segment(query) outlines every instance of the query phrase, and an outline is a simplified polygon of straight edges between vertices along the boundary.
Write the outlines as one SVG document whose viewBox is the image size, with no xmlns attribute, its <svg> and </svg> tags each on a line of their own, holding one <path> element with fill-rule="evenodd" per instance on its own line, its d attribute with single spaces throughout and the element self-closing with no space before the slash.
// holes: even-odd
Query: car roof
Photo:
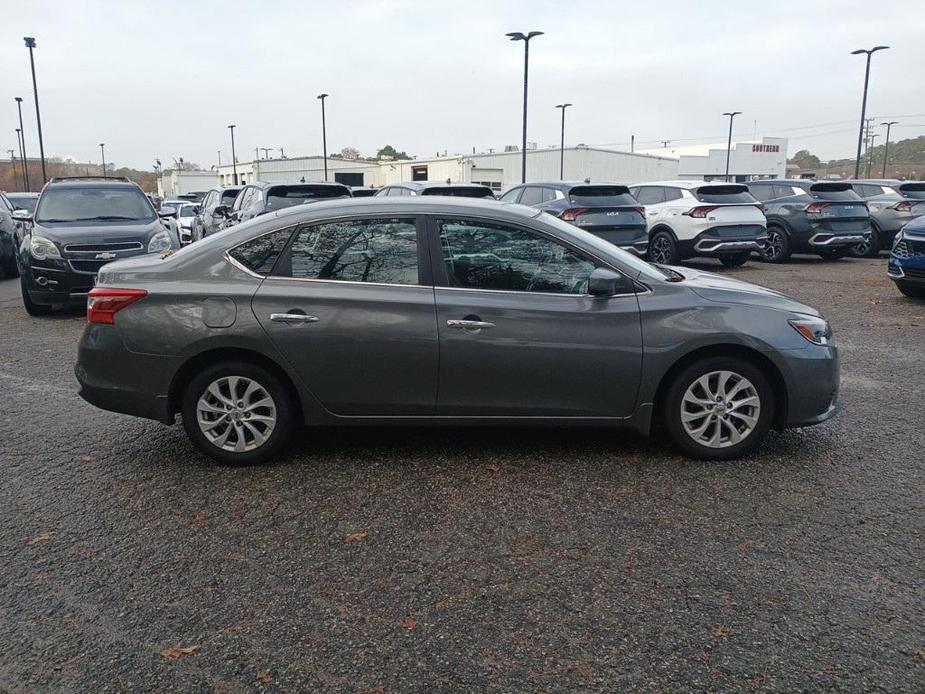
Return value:
<svg viewBox="0 0 925 694">
<path fill-rule="evenodd" d="M 776 179 L 765 179 L 749 181 L 744 184 L 748 186 L 755 184 L 763 185 L 768 184 L 801 185 L 811 185 L 823 182 L 816 179 L 794 179 L 778 178 Z M 842 182 L 840 181 L 829 181 L 832 182 Z"/>
<path fill-rule="evenodd" d="M 295 181 L 276 181 L 272 182 L 260 181 L 256 181 L 251 183 L 246 184 L 247 186 L 263 188 L 264 189 L 277 186 L 317 186 L 335 188 L 350 188 L 344 184 L 335 182 Z"/>
<path fill-rule="evenodd" d="M 734 185 L 747 185 L 741 183 L 721 181 L 683 180 L 670 180 L 666 181 L 657 181 L 637 183 L 631 184 L 632 187 L 651 186 L 658 186 L 678 188 L 690 190 L 698 189 L 702 187 Z"/>
<path fill-rule="evenodd" d="M 513 186 L 511 188 L 535 185 L 556 188 L 562 190 L 570 189 L 575 187 L 592 186 L 606 186 L 629 187 L 629 184 L 613 182 L 614 181 L 591 181 L 582 180 L 578 181 L 531 181 Z"/>
<path fill-rule="evenodd" d="M 489 187 L 479 183 L 436 181 L 411 181 L 409 182 L 403 182 L 388 184 L 382 187 L 403 187 L 412 188 L 419 190 L 426 188 L 456 188 L 460 187 L 479 188 L 491 189 Z"/>
<path fill-rule="evenodd" d="M 74 177 L 72 178 L 53 178 L 46 183 L 44 187 L 70 187 L 93 188 L 136 188 L 141 189 L 136 183 L 126 178 L 96 177 Z"/>
</svg>

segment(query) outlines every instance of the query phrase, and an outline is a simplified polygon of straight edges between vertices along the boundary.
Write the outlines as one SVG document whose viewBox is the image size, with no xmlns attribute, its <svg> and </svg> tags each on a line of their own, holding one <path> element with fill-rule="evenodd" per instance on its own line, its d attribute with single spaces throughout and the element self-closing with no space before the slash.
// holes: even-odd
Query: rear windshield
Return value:
<svg viewBox="0 0 925 694">
<path fill-rule="evenodd" d="M 195 205 L 182 205 L 179 210 L 179 217 L 195 217 Z"/>
<path fill-rule="evenodd" d="M 48 188 L 41 194 L 35 216 L 36 221 L 43 223 L 93 221 L 134 222 L 153 222 L 157 217 L 152 204 L 140 189 L 132 187 L 107 187 L 97 188 L 69 187 Z"/>
<path fill-rule="evenodd" d="M 634 206 L 639 204 L 631 194 L 627 187 L 614 185 L 608 186 L 602 185 L 594 186 L 575 186 L 569 190 L 569 199 L 571 204 L 591 206 L 627 205 Z"/>
<path fill-rule="evenodd" d="M 275 186 L 268 190 L 266 206 L 267 210 L 275 210 L 324 199 L 350 197 L 349 188 L 339 186 L 293 185 Z"/>
<path fill-rule="evenodd" d="M 810 194 L 819 199 L 833 201 L 850 201 L 861 200 L 861 198 L 851 187 L 848 183 L 831 182 L 829 183 L 818 183 L 812 184 L 809 188 Z"/>
<path fill-rule="evenodd" d="M 231 190 L 224 190 L 222 193 L 221 200 L 222 204 L 232 204 L 238 195 L 241 189 L 233 189 Z"/>
<path fill-rule="evenodd" d="M 715 185 L 697 188 L 694 192 L 696 198 L 702 202 L 716 204 L 754 203 L 758 202 L 751 194 L 745 185 Z"/>
<path fill-rule="evenodd" d="M 903 196 L 908 198 L 925 200 L 925 183 L 906 183 L 898 185 L 898 189 Z M 19 201 L 14 201 L 18 204 L 19 204 Z"/>
<path fill-rule="evenodd" d="M 425 195 L 452 196 L 475 198 L 489 197 L 493 198 L 494 194 L 489 188 L 481 186 L 461 186 L 457 187 L 445 186 L 440 187 L 426 188 L 420 194 Z"/>
</svg>

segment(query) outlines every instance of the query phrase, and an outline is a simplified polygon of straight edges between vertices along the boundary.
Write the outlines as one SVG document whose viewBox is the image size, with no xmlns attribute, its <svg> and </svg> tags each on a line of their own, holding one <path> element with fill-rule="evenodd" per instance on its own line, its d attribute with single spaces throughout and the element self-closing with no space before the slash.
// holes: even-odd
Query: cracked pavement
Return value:
<svg viewBox="0 0 925 694">
<path fill-rule="evenodd" d="M 305 430 L 283 458 L 266 467 L 229 469 L 207 462 L 188 443 L 181 429 L 97 410 L 78 398 L 72 369 L 84 317 L 78 312 L 32 320 L 21 308 L 17 280 L 0 280 L 0 388 L 4 393 L 0 432 L 0 691 L 478 691 L 771 690 L 922 691 L 925 674 L 925 614 L 923 556 L 925 438 L 924 303 L 903 298 L 885 277 L 885 260 L 823 262 L 807 257 L 787 266 L 748 265 L 730 272 L 709 260 L 696 265 L 783 290 L 822 310 L 834 326 L 842 357 L 842 414 L 820 427 L 774 434 L 751 459 L 728 463 L 688 462 L 659 442 L 606 430 L 452 429 Z"/>
</svg>

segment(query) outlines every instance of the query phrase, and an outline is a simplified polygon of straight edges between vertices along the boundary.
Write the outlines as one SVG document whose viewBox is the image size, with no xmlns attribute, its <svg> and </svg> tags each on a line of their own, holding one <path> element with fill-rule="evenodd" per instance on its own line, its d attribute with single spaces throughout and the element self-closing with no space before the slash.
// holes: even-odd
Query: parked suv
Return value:
<svg viewBox="0 0 925 694">
<path fill-rule="evenodd" d="M 903 182 L 896 180 L 853 180 L 848 182 L 856 193 L 867 202 L 870 216 L 872 233 L 869 242 L 863 242 L 852 248 L 852 254 L 858 257 L 877 257 L 882 249 L 891 249 L 895 235 L 902 227 L 913 219 L 925 214 L 925 182 Z"/>
<path fill-rule="evenodd" d="M 925 298 L 925 216 L 921 216 L 905 225 L 896 235 L 888 262 L 887 273 L 902 293 L 910 298 Z"/>
<path fill-rule="evenodd" d="M 199 205 L 199 211 L 193 219 L 191 227 L 192 241 L 198 241 L 221 229 L 226 219 L 226 215 L 214 213 L 220 206 L 225 210 L 230 210 L 241 190 L 241 186 L 231 186 L 224 188 L 218 188 L 208 191 Z"/>
<path fill-rule="evenodd" d="M 238 195 L 230 211 L 218 208 L 213 212 L 225 213 L 228 217 L 225 227 L 231 226 L 264 214 L 293 206 L 337 198 L 352 198 L 349 186 L 338 183 L 277 183 L 255 182 L 245 186 Z"/>
<path fill-rule="evenodd" d="M 676 264 L 682 259 L 694 256 L 716 257 L 727 267 L 740 266 L 748 260 L 752 251 L 761 251 L 766 240 L 766 222 L 761 206 L 744 185 L 698 181 L 664 181 L 631 185 L 629 190 L 639 203 L 645 206 L 649 235 L 648 257 L 653 262 L 669 265 Z"/>
<path fill-rule="evenodd" d="M 20 214 L 14 217 L 14 206 L 4 193 L 0 192 L 0 277 L 17 277 L 17 269 L 15 256 L 16 238 L 16 231 L 21 223 L 17 220 L 24 215 Z"/>
<path fill-rule="evenodd" d="M 23 229 L 17 252 L 23 302 L 27 312 L 32 316 L 46 315 L 53 305 L 82 305 L 95 282 L 98 270 L 109 261 L 133 256 L 179 249 L 178 239 L 166 227 L 142 190 L 127 178 L 105 177 L 78 177 L 74 178 L 52 178 L 42 190 L 33 218 L 22 212 L 19 219 L 34 222 Z"/>
<path fill-rule="evenodd" d="M 849 254 L 851 247 L 869 241 L 871 232 L 869 211 L 866 204 L 852 189 L 849 182 L 822 182 L 800 179 L 771 179 L 748 182 L 748 188 L 756 198 L 764 204 L 768 230 L 768 240 L 763 250 L 763 257 L 767 262 L 776 263 L 786 262 L 794 252 L 817 254 L 824 259 L 837 259 Z"/>
<path fill-rule="evenodd" d="M 480 198 L 495 198 L 494 192 L 488 186 L 476 183 L 453 182 L 449 180 L 443 182 L 421 181 L 404 182 L 383 187 L 376 193 L 376 197 L 387 197 L 426 195 L 455 196 L 459 197 Z"/>
<path fill-rule="evenodd" d="M 32 192 L 14 192 L 6 194 L 9 201 L 13 206 L 15 210 L 25 210 L 30 214 L 34 213 L 39 194 Z"/>
</svg>

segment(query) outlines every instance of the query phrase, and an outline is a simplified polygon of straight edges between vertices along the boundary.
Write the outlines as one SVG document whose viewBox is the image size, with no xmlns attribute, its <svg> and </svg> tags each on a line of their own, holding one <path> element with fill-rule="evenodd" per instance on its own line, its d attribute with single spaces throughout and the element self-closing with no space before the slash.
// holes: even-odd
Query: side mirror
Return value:
<svg viewBox="0 0 925 694">
<path fill-rule="evenodd" d="M 162 218 L 173 217 L 177 217 L 177 209 L 173 207 L 169 206 L 162 206 L 158 212 L 158 215 Z"/>
<path fill-rule="evenodd" d="M 25 222 L 32 222 L 33 218 L 32 214 L 28 210 L 22 209 L 16 209 L 11 214 L 12 218 L 18 221 Z"/>
<path fill-rule="evenodd" d="M 214 208 L 212 214 L 213 218 L 224 218 L 228 217 L 230 209 L 227 205 L 219 205 Z"/>
<path fill-rule="evenodd" d="M 200 213 L 200 209 L 199 205 L 195 205 L 193 208 L 193 214 L 196 215 Z"/>
<path fill-rule="evenodd" d="M 607 297 L 621 294 L 634 293 L 635 289 L 633 282 L 628 278 L 621 274 L 605 268 L 596 268 L 591 273 L 588 280 L 588 293 L 593 296 L 598 297 Z"/>
</svg>

